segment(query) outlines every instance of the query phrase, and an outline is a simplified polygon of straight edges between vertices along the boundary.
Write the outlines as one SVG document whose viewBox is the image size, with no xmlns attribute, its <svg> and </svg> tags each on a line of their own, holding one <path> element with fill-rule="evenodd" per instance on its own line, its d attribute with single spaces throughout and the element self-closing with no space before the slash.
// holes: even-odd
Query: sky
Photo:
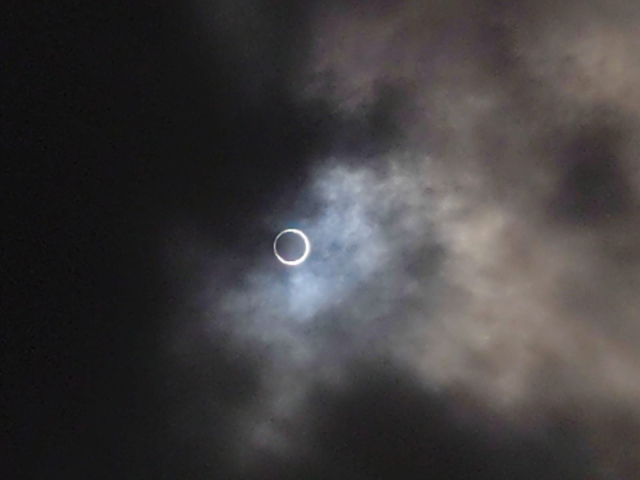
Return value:
<svg viewBox="0 0 640 480">
<path fill-rule="evenodd" d="M 295 2 L 192 0 L 148 7 L 147 3 L 7 8 L 2 57 L 8 72 L 2 94 L 3 207 L 1 321 L 3 431 L 11 446 L 3 454 L 11 478 L 376 479 L 636 479 L 640 470 L 640 228 L 640 178 L 636 154 L 640 141 L 639 50 L 640 7 L 630 0 L 570 2 L 451 1 Z M 272 253 L 275 235 L 291 227 L 305 232 L 312 247 L 306 262 L 294 267 L 281 264 Z"/>
</svg>

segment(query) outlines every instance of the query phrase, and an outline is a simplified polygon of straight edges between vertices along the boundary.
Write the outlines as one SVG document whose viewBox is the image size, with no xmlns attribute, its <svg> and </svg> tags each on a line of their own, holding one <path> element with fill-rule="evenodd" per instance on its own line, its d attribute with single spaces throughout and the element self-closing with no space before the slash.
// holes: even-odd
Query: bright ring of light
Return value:
<svg viewBox="0 0 640 480">
<path fill-rule="evenodd" d="M 274 253 L 280 262 L 286 265 L 293 266 L 299 265 L 304 262 L 307 258 L 310 252 L 310 243 L 308 239 L 304 233 L 300 230 L 296 229 L 286 229 L 279 233 L 276 237 L 274 241 L 273 247 Z M 277 250 L 277 243 L 280 237 L 287 233 L 293 233 L 300 236 L 303 240 L 305 244 L 305 250 L 303 254 L 299 259 L 295 260 L 286 260 L 280 256 Z"/>
</svg>

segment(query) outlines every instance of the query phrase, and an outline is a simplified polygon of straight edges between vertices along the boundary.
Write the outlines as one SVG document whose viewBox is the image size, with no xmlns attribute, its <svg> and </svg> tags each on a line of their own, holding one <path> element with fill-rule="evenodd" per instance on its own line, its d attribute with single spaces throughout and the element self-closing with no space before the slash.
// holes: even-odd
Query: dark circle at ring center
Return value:
<svg viewBox="0 0 640 480">
<path fill-rule="evenodd" d="M 296 261 L 304 256 L 306 249 L 306 245 L 304 240 L 300 235 L 293 232 L 287 232 L 280 236 L 276 242 L 276 249 L 278 254 L 286 261 Z"/>
</svg>

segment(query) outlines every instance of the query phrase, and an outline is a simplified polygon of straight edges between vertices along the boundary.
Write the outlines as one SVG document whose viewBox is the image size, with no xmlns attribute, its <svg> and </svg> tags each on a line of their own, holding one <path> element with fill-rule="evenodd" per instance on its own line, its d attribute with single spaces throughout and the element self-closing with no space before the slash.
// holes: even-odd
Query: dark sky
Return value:
<svg viewBox="0 0 640 480">
<path fill-rule="evenodd" d="M 330 3 L 193 1 L 162 4 L 9 6 L 3 16 L 2 149 L 4 222 L 2 240 L 2 400 L 7 478 L 431 479 L 633 479 L 640 449 L 640 363 L 634 346 L 638 338 L 638 178 L 634 153 L 640 99 L 630 86 L 640 78 L 640 62 L 633 55 L 637 12 L 623 1 L 610 9 L 540 6 L 458 1 L 446 10 L 437 3 Z M 293 269 L 278 264 L 271 252 L 274 235 L 286 228 L 303 228 L 314 246 L 308 262 Z M 561 27 L 564 16 L 578 20 L 573 34 Z"/>
</svg>

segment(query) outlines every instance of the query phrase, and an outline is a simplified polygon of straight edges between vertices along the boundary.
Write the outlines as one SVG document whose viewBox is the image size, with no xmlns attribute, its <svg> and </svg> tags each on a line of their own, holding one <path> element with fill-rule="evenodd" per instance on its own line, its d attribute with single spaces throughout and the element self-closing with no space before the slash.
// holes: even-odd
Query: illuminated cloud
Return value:
<svg viewBox="0 0 640 480">
<path fill-rule="evenodd" d="M 280 207 L 264 220 L 264 254 L 236 261 L 242 277 L 230 286 L 220 280 L 229 262 L 218 252 L 202 253 L 206 266 L 200 278 L 197 330 L 213 339 L 224 335 L 260 356 L 261 389 L 255 402 L 236 412 L 240 449 L 251 457 L 254 448 L 294 457 L 308 447 L 303 433 L 310 392 L 320 384 L 337 393 L 350 385 L 349 366 L 365 357 L 403 364 L 424 388 L 443 389 L 466 405 L 461 415 L 474 418 L 497 418 L 519 432 L 537 432 L 556 422 L 579 424 L 596 456 L 622 476 L 637 459 L 640 412 L 633 405 L 640 403 L 640 371 L 637 285 L 640 280 L 639 178 L 636 158 L 639 105 L 632 92 L 640 79 L 634 64 L 625 70 L 638 37 L 631 23 L 610 13 L 597 18 L 595 3 L 563 5 L 561 18 L 578 18 L 580 25 L 552 20 L 557 12 L 547 4 L 491 9 L 464 0 L 445 5 L 408 1 L 391 10 L 379 2 L 364 11 L 346 3 L 318 7 L 312 20 L 311 50 L 292 94 L 301 104 L 320 100 L 346 126 L 353 117 L 375 131 L 373 119 L 385 91 L 398 91 L 408 100 L 386 110 L 396 131 L 373 158 L 353 148 L 346 154 L 328 148 L 309 170 L 309 183 Z M 313 241 L 313 252 L 303 265 L 282 271 L 267 248 L 275 233 L 291 226 L 302 229 Z M 611 412 L 627 412 L 631 433 L 620 439 L 605 418 Z M 607 451 L 606 444 L 619 446 L 619 452 Z M 365 145 L 376 135 L 363 135 Z"/>
</svg>

